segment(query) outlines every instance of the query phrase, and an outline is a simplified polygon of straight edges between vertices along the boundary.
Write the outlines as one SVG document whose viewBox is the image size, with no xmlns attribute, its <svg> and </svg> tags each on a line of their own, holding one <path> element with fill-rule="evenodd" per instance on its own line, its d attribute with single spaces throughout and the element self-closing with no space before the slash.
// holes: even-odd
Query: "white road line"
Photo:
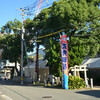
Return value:
<svg viewBox="0 0 100 100">
<path fill-rule="evenodd" d="M 1 97 L 6 100 L 14 100 L 9 97 L 3 94 L 2 93 Z"/>
</svg>

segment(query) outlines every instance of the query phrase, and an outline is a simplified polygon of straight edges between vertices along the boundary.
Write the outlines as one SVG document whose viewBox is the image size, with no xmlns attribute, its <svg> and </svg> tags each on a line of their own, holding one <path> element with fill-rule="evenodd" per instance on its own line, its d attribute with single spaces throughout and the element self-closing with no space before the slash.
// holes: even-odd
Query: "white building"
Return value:
<svg viewBox="0 0 100 100">
<path fill-rule="evenodd" d="M 44 48 L 40 48 L 42 49 L 39 49 L 39 73 L 40 81 L 44 81 L 44 79 L 47 79 L 49 74 L 49 67 L 46 66 L 47 62 L 47 60 L 43 60 L 45 55 L 44 50 Z M 37 77 L 37 75 L 35 71 L 36 63 L 34 62 L 36 61 L 32 62 L 24 67 L 24 75 L 27 77 L 31 77 L 31 78 L 33 82 L 36 81 Z M 35 58 L 36 54 L 34 53 L 30 55 L 34 58 L 35 61 Z"/>
<path fill-rule="evenodd" d="M 17 73 L 15 69 L 15 63 L 13 61 L 12 63 L 7 60 L 6 59 L 6 63 L 0 62 L 0 74 L 1 78 L 6 78 L 11 79 L 12 75 L 11 76 L 12 72 L 14 72 L 14 75 L 17 76 Z M 20 65 L 21 64 L 17 63 L 17 69 L 20 70 Z"/>
</svg>

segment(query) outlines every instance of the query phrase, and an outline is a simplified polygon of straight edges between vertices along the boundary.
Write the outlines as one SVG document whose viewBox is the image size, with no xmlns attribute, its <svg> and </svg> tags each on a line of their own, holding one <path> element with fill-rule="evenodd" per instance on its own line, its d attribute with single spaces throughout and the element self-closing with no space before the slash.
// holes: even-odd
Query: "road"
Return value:
<svg viewBox="0 0 100 100">
<path fill-rule="evenodd" d="M 0 100 L 96 100 L 100 100 L 100 89 L 96 90 L 83 89 L 81 90 L 66 90 L 62 89 L 46 88 L 37 86 L 37 87 L 35 86 L 23 85 L 11 83 L 11 84 L 7 81 L 0 81 L 0 93 L 6 96 L 0 96 L 1 97 L 4 99 L 2 99 L 0 98 Z"/>
</svg>

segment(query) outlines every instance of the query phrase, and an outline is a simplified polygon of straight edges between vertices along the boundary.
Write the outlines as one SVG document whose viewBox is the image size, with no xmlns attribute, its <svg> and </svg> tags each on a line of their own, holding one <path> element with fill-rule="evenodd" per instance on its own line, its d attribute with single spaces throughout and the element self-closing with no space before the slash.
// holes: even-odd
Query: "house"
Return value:
<svg viewBox="0 0 100 100">
<path fill-rule="evenodd" d="M 11 77 L 11 68 L 0 68 L 0 78 L 5 79 L 10 79 Z"/>
<path fill-rule="evenodd" d="M 13 72 L 15 77 L 16 75 L 17 77 L 17 73 L 15 69 L 14 70 L 15 66 L 15 63 L 14 62 L 10 62 L 7 60 L 6 59 L 6 63 L 1 62 L 0 72 L 0 76 L 3 78 L 5 78 L 9 79 L 13 78 Z M 20 70 L 20 66 L 19 68 L 20 64 L 18 62 L 17 65 L 18 70 Z M 2 63 L 3 63 L 3 64 L 2 65 Z"/>
<path fill-rule="evenodd" d="M 96 58 L 85 59 L 82 64 L 83 65 L 87 65 L 87 69 L 90 70 L 88 72 L 88 76 L 89 78 L 93 78 L 94 80 L 94 84 L 99 84 L 100 86 L 100 57 Z"/>
<path fill-rule="evenodd" d="M 45 65 L 47 65 L 47 60 L 43 60 L 44 58 L 44 56 L 45 54 L 43 50 L 45 50 L 41 48 L 40 50 L 39 48 L 39 77 L 41 82 L 43 82 L 45 78 L 47 80 L 48 79 L 49 71 L 49 67 Z M 35 71 L 36 65 L 35 61 L 30 63 L 24 67 L 24 73 L 25 77 L 31 77 L 31 79 L 34 83 L 36 81 L 37 77 L 37 75 Z M 31 54 L 33 57 L 34 58 L 35 58 L 35 53 Z M 34 59 L 34 60 L 35 60 L 36 59 Z"/>
</svg>

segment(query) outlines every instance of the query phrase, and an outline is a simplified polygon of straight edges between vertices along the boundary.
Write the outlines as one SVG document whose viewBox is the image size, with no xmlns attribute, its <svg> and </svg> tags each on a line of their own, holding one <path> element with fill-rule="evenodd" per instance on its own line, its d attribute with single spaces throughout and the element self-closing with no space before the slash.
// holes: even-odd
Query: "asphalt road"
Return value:
<svg viewBox="0 0 100 100">
<path fill-rule="evenodd" d="M 3 97 L 3 99 L 0 98 L 0 100 L 100 100 L 100 89 L 96 89 L 92 90 L 88 89 L 76 90 L 66 90 L 62 89 L 46 88 L 42 87 L 30 86 L 25 85 L 23 86 L 19 84 L 11 83 L 10 83 L 6 81 L 2 81 L 1 83 L 0 81 L 0 93 L 4 95 L 2 96 L 0 96 L 1 97 Z"/>
<path fill-rule="evenodd" d="M 4 100 L 1 95 L 0 96 L 0 100 Z"/>
</svg>

